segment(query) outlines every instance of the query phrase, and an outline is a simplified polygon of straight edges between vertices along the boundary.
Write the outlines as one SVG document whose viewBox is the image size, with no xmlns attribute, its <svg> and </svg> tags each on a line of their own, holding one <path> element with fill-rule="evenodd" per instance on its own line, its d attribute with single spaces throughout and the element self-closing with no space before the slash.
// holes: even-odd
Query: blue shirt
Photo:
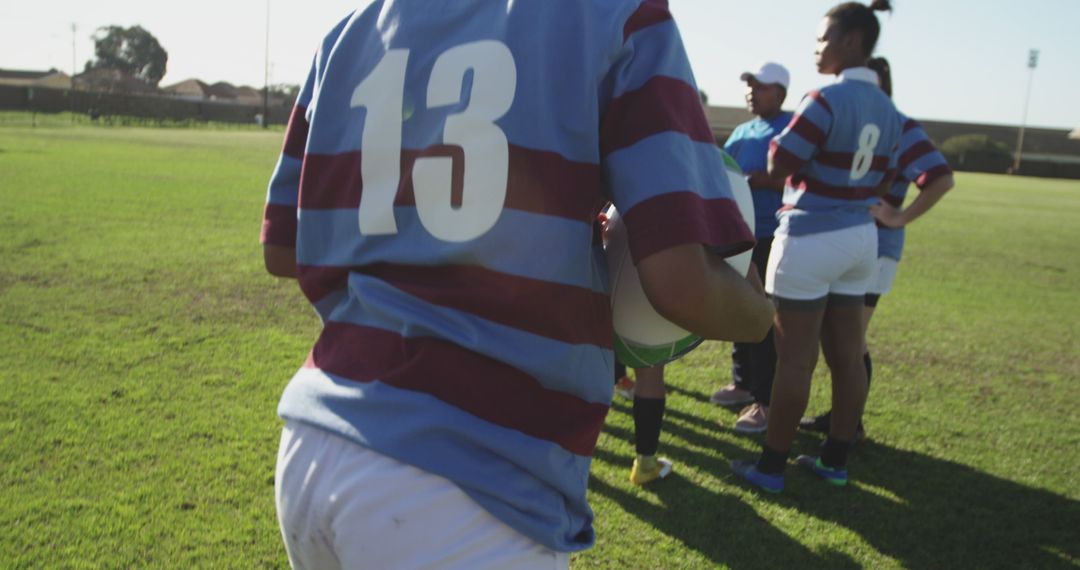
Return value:
<svg viewBox="0 0 1080 570">
<path fill-rule="evenodd" d="M 898 144 L 901 132 L 899 114 L 888 96 L 878 87 L 876 73 L 865 67 L 845 69 L 834 83 L 806 95 L 790 124 L 773 142 L 771 150 L 775 162 L 795 173 L 787 179 L 777 235 L 803 235 L 837 230 L 873 222 L 868 207 L 878 202 L 876 190 L 881 183 L 895 176 Z"/>
<path fill-rule="evenodd" d="M 793 117 L 792 112 L 782 112 L 770 120 L 757 117 L 736 127 L 724 145 L 724 150 L 733 157 L 744 173 L 767 172 L 768 154 L 771 140 L 785 128 Z M 782 191 L 771 188 L 751 188 L 755 214 L 755 236 L 759 238 L 772 237 L 778 224 L 776 216 L 782 205 Z"/>
<path fill-rule="evenodd" d="M 326 36 L 298 99 L 267 197 L 262 242 L 296 247 L 299 285 L 325 325 L 306 362 L 286 387 L 277 411 L 282 417 L 318 427 L 449 480 L 510 527 L 556 551 L 578 551 L 594 544 L 593 515 L 586 498 L 590 461 L 612 397 L 613 335 L 608 279 L 595 216 L 609 200 L 623 213 L 634 260 L 682 243 L 699 243 L 734 255 L 752 246 L 753 236 L 739 214 L 721 158 L 707 124 L 682 40 L 664 0 L 614 0 L 609 2 L 482 0 L 383 0 L 355 12 Z"/>
</svg>

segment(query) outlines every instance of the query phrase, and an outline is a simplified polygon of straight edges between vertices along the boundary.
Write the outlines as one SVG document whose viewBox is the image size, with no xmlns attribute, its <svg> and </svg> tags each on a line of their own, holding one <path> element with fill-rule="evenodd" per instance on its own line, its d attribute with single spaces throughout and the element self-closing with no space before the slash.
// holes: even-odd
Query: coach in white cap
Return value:
<svg viewBox="0 0 1080 570">
<path fill-rule="evenodd" d="M 746 97 L 748 108 L 756 118 L 737 127 L 724 145 L 725 151 L 733 157 L 746 175 L 752 191 L 755 214 L 755 233 L 757 240 L 752 259 L 763 280 L 774 232 L 777 226 L 776 212 L 782 205 L 783 182 L 774 181 L 766 175 L 769 144 L 790 122 L 793 113 L 782 111 L 781 107 L 785 99 L 790 79 L 788 70 L 778 63 L 766 62 L 755 72 L 745 72 L 739 78 L 747 84 Z M 760 343 L 735 343 L 732 352 L 732 382 L 715 393 L 710 400 L 714 403 L 726 406 L 750 405 L 741 411 L 734 430 L 744 433 L 765 432 L 776 360 L 776 355 L 772 330 L 765 340 Z"/>
<path fill-rule="evenodd" d="M 788 70 L 783 66 L 779 64 L 771 62 L 766 62 L 755 72 L 744 72 L 740 77 L 741 80 L 749 84 L 753 81 L 765 86 L 776 85 L 782 87 L 785 92 L 788 88 L 790 83 L 790 76 Z"/>
</svg>

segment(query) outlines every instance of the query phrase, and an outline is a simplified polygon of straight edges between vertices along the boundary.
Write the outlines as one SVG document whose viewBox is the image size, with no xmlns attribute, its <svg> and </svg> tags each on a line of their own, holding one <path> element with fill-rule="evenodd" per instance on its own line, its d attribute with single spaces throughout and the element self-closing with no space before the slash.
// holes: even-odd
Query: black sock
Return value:
<svg viewBox="0 0 1080 570">
<path fill-rule="evenodd" d="M 665 406 L 665 398 L 644 398 L 635 396 L 633 402 L 633 416 L 635 428 L 635 442 L 636 452 L 640 455 L 655 455 L 658 448 Z"/>
<path fill-rule="evenodd" d="M 865 367 L 867 380 L 867 384 L 868 390 L 871 382 L 873 367 L 870 353 L 866 352 L 863 356 L 864 367 Z"/>
<path fill-rule="evenodd" d="M 783 452 L 777 451 L 764 444 L 761 455 L 757 464 L 756 469 L 760 472 L 769 475 L 782 475 L 787 463 L 788 452 Z"/>
<path fill-rule="evenodd" d="M 834 469 L 845 468 L 848 453 L 852 443 L 835 439 L 830 435 L 823 444 L 820 459 L 821 463 L 827 467 Z"/>
</svg>

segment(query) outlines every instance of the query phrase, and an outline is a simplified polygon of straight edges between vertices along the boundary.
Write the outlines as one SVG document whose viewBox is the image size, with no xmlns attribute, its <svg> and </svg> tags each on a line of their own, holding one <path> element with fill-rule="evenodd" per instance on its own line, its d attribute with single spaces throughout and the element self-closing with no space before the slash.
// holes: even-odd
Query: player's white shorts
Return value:
<svg viewBox="0 0 1080 570">
<path fill-rule="evenodd" d="M 765 291 L 779 300 L 824 302 L 830 294 L 854 298 L 861 303 L 873 277 L 877 258 L 877 230 L 873 223 L 838 230 L 799 236 L 775 235 L 766 272 Z"/>
<path fill-rule="evenodd" d="M 277 465 L 275 492 L 280 525 L 291 566 L 298 569 L 409 569 L 413 568 L 567 570 L 569 556 L 542 546 L 499 521 L 448 480 L 400 462 L 331 433 L 291 420 L 283 429 Z"/>
<path fill-rule="evenodd" d="M 896 259 L 885 257 L 878 257 L 875 275 L 870 284 L 867 293 L 878 295 L 883 295 L 891 291 L 893 285 L 897 274 L 898 262 Z"/>
</svg>

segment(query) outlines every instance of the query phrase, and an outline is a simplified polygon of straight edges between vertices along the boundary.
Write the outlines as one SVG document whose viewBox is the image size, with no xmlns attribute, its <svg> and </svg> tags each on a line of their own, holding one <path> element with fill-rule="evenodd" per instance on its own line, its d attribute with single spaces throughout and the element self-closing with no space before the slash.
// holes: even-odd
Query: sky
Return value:
<svg viewBox="0 0 1080 570">
<path fill-rule="evenodd" d="M 895 13 L 882 16 L 882 36 L 876 53 L 890 58 L 894 75 L 894 95 L 899 108 L 915 118 L 1013 125 L 1022 122 L 1026 90 L 1031 86 L 1027 125 L 1071 129 L 1080 125 L 1080 0 L 894 0 Z M 92 33 L 102 25 L 141 26 L 154 34 L 170 56 L 162 86 L 193 78 L 261 87 L 264 81 L 268 27 L 269 39 L 270 83 L 301 83 L 316 47 L 329 28 L 355 8 L 370 5 L 370 0 L 308 0 L 304 2 L 277 0 L 192 0 L 164 3 L 142 0 L 38 0 L 34 2 L 0 0 L 0 69 L 45 70 L 54 67 L 70 73 L 74 61 L 79 71 L 93 55 Z M 669 0 L 671 8 L 682 34 L 700 88 L 707 92 L 711 105 L 742 106 L 745 86 L 737 77 L 767 60 L 783 64 L 791 71 L 792 81 L 787 107 L 795 107 L 801 94 L 830 80 L 814 70 L 813 53 L 818 22 L 836 0 Z M 1027 67 L 1029 49 L 1040 49 L 1039 66 L 1033 73 Z"/>
</svg>

